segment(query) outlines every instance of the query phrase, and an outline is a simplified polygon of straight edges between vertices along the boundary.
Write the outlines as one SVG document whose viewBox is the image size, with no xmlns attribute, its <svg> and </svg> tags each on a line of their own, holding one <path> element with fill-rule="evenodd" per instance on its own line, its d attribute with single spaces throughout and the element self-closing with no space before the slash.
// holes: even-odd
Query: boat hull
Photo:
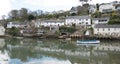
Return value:
<svg viewBox="0 0 120 64">
<path fill-rule="evenodd" d="M 99 44 L 101 42 L 98 40 L 77 40 L 77 43 L 80 44 Z"/>
</svg>

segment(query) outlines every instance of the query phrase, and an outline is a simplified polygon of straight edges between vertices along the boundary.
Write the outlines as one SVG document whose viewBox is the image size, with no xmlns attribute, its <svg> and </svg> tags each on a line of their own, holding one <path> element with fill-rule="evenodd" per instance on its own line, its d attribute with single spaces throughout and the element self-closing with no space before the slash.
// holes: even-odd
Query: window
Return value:
<svg viewBox="0 0 120 64">
<path fill-rule="evenodd" d="M 104 27 L 103 30 L 104 32 Z"/>
<path fill-rule="evenodd" d="M 108 31 L 110 31 L 110 28 L 108 28 Z"/>
<path fill-rule="evenodd" d="M 86 22 L 86 26 L 88 23 L 89 22 Z"/>
<path fill-rule="evenodd" d="M 99 28 L 96 30 L 99 31 Z"/>
<path fill-rule="evenodd" d="M 84 22 L 81 23 L 84 24 Z"/>
<path fill-rule="evenodd" d="M 81 22 L 78 23 L 81 24 Z"/>
</svg>

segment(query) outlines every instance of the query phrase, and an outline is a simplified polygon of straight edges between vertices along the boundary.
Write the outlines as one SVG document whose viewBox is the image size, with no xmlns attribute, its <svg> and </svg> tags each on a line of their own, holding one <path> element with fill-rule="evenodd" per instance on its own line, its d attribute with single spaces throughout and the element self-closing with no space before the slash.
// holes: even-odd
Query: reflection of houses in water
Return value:
<svg viewBox="0 0 120 64">
<path fill-rule="evenodd" d="M 3 48 L 5 46 L 5 42 L 4 39 L 0 39 L 0 48 Z"/>
<path fill-rule="evenodd" d="M 9 64 L 10 57 L 9 56 L 7 52 L 8 51 L 1 51 L 0 49 L 0 64 Z"/>
<path fill-rule="evenodd" d="M 106 51 L 102 51 L 102 52 L 97 49 L 99 47 L 104 46 L 106 45 L 100 44 L 102 45 L 86 45 L 88 46 L 84 45 L 76 46 L 76 48 L 65 48 L 66 45 L 69 46 L 71 45 L 64 43 L 58 44 L 54 43 L 50 42 L 52 43 L 48 43 L 45 41 L 46 42 L 42 41 L 37 41 L 34 43 L 32 42 L 31 44 L 30 41 L 21 41 L 19 44 L 13 45 L 10 44 L 8 45 L 7 46 L 11 54 L 13 54 L 13 55 L 10 55 L 18 58 L 20 58 L 20 60 L 27 60 L 28 57 L 34 58 L 38 57 L 36 58 L 40 57 L 40 58 L 44 56 L 45 56 L 61 59 L 69 59 L 72 63 L 72 64 L 76 63 L 81 64 L 108 64 L 106 63 L 108 60 L 112 62 L 111 59 L 112 58 Z M 17 54 L 15 54 L 14 56 L 14 52 L 17 52 Z M 117 60 L 113 60 L 116 62 L 117 62 Z M 106 46 L 109 46 L 108 43 Z M 21 54 L 22 51 L 22 54 L 25 54 L 23 55 L 21 55 Z M 114 55 L 112 52 L 111 55 Z M 24 51 L 21 50 L 25 49 L 24 50 Z M 114 46 L 113 44 L 112 46 Z M 33 56 L 32 54 L 33 52 Z"/>
<path fill-rule="evenodd" d="M 10 51 L 12 54 L 13 50 L 15 52 L 16 51 L 20 52 L 18 51 L 22 52 L 22 50 L 23 49 L 25 48 L 27 50 L 24 51 L 23 52 L 24 53 L 26 51 L 26 55 L 24 55 L 23 54 L 22 59 L 23 57 L 24 56 L 27 60 L 27 57 L 32 57 L 27 55 L 31 54 L 27 51 L 29 50 L 30 52 L 31 50 L 33 54 L 34 52 L 36 56 L 42 56 L 43 55 L 51 57 L 59 58 L 62 59 L 60 58 L 64 59 L 62 58 L 67 59 L 69 58 L 70 61 L 72 61 L 72 63 L 76 63 L 75 62 L 79 64 L 79 63 L 84 64 L 90 64 L 89 62 L 91 62 L 91 64 L 95 64 L 99 63 L 97 64 L 100 64 L 101 61 L 101 64 L 106 62 L 103 62 L 109 60 L 109 54 L 108 56 L 107 52 L 102 52 L 94 50 L 94 48 L 97 48 L 94 46 L 90 47 L 92 46 L 84 47 L 86 46 L 81 46 L 75 49 L 76 50 L 68 49 L 60 49 L 59 47 L 57 48 L 53 48 L 42 46 L 38 46 L 41 45 L 42 43 L 40 40 L 38 43 L 40 45 L 37 46 L 25 46 L 21 44 L 18 45 L 20 46 L 16 45 L 12 46 L 14 45 L 9 46 L 11 45 L 8 46 L 9 48 L 10 46 L 12 50 Z M 20 56 L 16 56 L 15 54 L 15 57 L 19 57 Z M 21 48 L 22 46 L 22 49 L 21 49 L 18 48 Z M 99 47 L 98 45 L 97 47 Z M 20 57 L 21 58 L 21 55 Z"/>
<path fill-rule="evenodd" d="M 120 52 L 120 46 L 107 45 L 101 45 L 99 46 L 94 48 L 94 50 L 101 51 L 113 51 Z"/>
<path fill-rule="evenodd" d="M 42 57 L 42 58 L 37 60 L 37 58 L 35 61 L 31 61 L 23 63 L 24 64 L 73 64 L 68 60 L 60 60 L 55 58 L 47 57 Z M 46 60 L 46 58 L 47 58 L 47 59 Z"/>
<path fill-rule="evenodd" d="M 57 49 L 46 48 L 38 47 L 36 46 L 34 49 L 34 50 L 39 51 L 51 52 L 60 53 L 71 56 L 75 56 L 86 57 L 90 57 L 90 55 L 99 56 L 107 56 L 107 53 L 102 53 L 104 52 L 100 53 L 102 52 L 97 52 L 88 50 L 76 51 L 78 50 L 73 51 L 69 50 Z"/>
<path fill-rule="evenodd" d="M 5 45 L 5 40 L 4 39 L 0 39 L 0 64 L 9 64 L 9 59 L 10 59 L 7 51 L 3 50 L 2 50 Z"/>
<path fill-rule="evenodd" d="M 109 57 L 107 53 L 105 52 L 100 52 L 92 50 L 76 50 L 74 51 L 70 50 L 56 49 L 47 48 L 43 47 L 45 48 L 41 47 L 35 47 L 35 49 L 34 50 L 40 53 L 40 52 L 44 52 L 44 54 L 46 54 L 51 55 L 49 54 L 54 55 L 56 55 L 56 57 L 62 57 L 66 58 L 67 57 L 72 58 L 68 60 L 71 60 L 73 63 L 76 62 L 79 64 L 79 63 L 84 64 L 85 61 L 85 64 L 89 64 L 89 62 L 93 62 L 90 64 L 96 64 L 97 61 L 99 63 L 100 60 L 103 64 L 104 60 L 105 58 L 106 60 L 110 58 Z M 103 57 L 104 59 L 102 59 Z"/>
</svg>

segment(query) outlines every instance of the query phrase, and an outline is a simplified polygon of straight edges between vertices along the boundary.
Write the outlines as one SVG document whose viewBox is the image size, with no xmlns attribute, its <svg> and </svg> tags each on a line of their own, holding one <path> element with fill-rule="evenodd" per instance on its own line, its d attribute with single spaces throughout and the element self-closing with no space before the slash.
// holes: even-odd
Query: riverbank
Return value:
<svg viewBox="0 0 120 64">
<path fill-rule="evenodd" d="M 107 40 L 120 40 L 120 37 L 105 37 L 91 36 L 86 36 L 76 37 L 72 37 L 65 35 L 61 36 L 55 35 L 49 35 L 35 36 L 15 36 L 7 35 L 3 35 L 5 36 L 0 36 L 0 38 L 15 38 L 19 39 L 28 38 L 32 38 L 45 39 L 53 38 L 54 39 L 64 39 L 68 40 L 81 39 L 99 39 L 102 40 L 100 39 Z"/>
</svg>

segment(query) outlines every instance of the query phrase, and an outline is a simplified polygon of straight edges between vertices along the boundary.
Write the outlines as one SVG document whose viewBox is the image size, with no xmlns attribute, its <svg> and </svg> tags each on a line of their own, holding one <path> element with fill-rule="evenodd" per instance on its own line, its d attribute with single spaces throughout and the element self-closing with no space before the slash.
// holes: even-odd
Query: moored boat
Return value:
<svg viewBox="0 0 120 64">
<path fill-rule="evenodd" d="M 77 43 L 80 44 L 99 44 L 100 42 L 100 40 L 77 40 Z"/>
</svg>

